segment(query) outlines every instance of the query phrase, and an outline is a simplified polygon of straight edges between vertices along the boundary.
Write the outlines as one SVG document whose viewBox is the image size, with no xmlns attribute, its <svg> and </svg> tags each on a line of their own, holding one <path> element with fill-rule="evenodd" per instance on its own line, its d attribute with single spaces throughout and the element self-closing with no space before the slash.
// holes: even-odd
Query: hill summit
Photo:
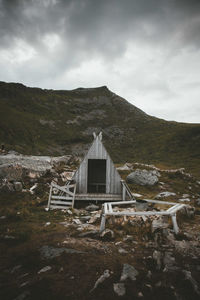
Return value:
<svg viewBox="0 0 200 300">
<path fill-rule="evenodd" d="M 103 132 L 103 140 L 108 150 L 115 162 L 135 161 L 149 163 L 161 163 L 178 166 L 185 166 L 195 170 L 200 161 L 200 124 L 191 124 L 172 122 L 163 120 L 150 116 L 111 91 L 105 86 L 94 88 L 79 88 L 72 90 L 51 90 L 36 88 L 30 88 L 18 83 L 10 83 L 0 82 L 0 142 L 4 144 L 7 150 L 14 150 L 21 153 L 39 155 L 56 155 L 69 154 L 82 155 L 92 140 L 92 132 Z"/>
</svg>

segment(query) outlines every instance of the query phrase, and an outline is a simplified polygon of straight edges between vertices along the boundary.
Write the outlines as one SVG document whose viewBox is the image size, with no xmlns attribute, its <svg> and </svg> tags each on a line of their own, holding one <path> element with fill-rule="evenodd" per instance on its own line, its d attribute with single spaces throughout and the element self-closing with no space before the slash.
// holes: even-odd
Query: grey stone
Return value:
<svg viewBox="0 0 200 300">
<path fill-rule="evenodd" d="M 89 230 L 91 231 L 84 232 L 79 234 L 79 237 L 91 237 L 89 236 L 93 237 L 98 235 L 99 233 L 99 231 L 97 230 Z"/>
<path fill-rule="evenodd" d="M 192 201 L 188 198 L 182 198 L 177 200 L 180 202 L 188 202 Z"/>
<path fill-rule="evenodd" d="M 67 248 L 53 248 L 55 247 L 44 245 L 46 246 L 43 246 L 40 250 L 41 257 L 45 259 L 51 259 L 55 257 L 59 256 L 63 253 L 72 254 L 80 254 L 84 253 L 84 252 L 73 249 Z"/>
<path fill-rule="evenodd" d="M 103 283 L 106 279 L 110 277 L 110 271 L 109 270 L 105 270 L 103 274 L 99 277 L 95 283 L 94 287 L 92 287 L 94 288 L 90 290 L 90 293 L 97 288 L 99 284 Z"/>
<path fill-rule="evenodd" d="M 100 214 L 96 214 L 92 216 L 88 222 L 90 224 L 94 224 L 99 218 L 100 220 Z"/>
<path fill-rule="evenodd" d="M 128 235 L 122 239 L 124 240 L 122 241 L 128 242 L 132 242 L 133 240 L 133 236 L 132 235 Z"/>
<path fill-rule="evenodd" d="M 14 184 L 15 190 L 19 192 L 20 191 L 22 191 L 23 187 L 21 182 L 14 182 Z"/>
<path fill-rule="evenodd" d="M 119 296 L 124 296 L 126 293 L 126 291 L 124 283 L 114 283 L 113 286 L 114 292 Z"/>
<path fill-rule="evenodd" d="M 124 166 L 118 167 L 117 166 L 117 170 L 122 171 L 127 171 L 131 169 L 127 164 L 122 165 Z"/>
<path fill-rule="evenodd" d="M 169 270 L 174 270 L 175 259 L 172 255 L 171 252 L 165 252 L 163 260 L 163 263 L 166 269 Z"/>
<path fill-rule="evenodd" d="M 13 274 L 14 273 L 22 267 L 22 265 L 16 265 L 18 266 L 14 266 L 10 273 Z"/>
<path fill-rule="evenodd" d="M 196 294 L 200 295 L 200 291 L 198 285 L 196 281 L 192 276 L 190 271 L 184 270 L 182 271 L 184 275 L 186 280 L 188 280 L 191 284 Z"/>
<path fill-rule="evenodd" d="M 136 211 L 143 211 L 147 209 L 148 207 L 148 202 L 144 200 L 136 200 L 136 204 L 135 205 Z"/>
<path fill-rule="evenodd" d="M 18 296 L 16 296 L 18 297 L 13 300 L 23 300 L 27 298 L 30 294 L 30 292 L 29 291 L 25 291 L 22 293 Z"/>
<path fill-rule="evenodd" d="M 109 229 L 105 229 L 100 235 L 101 238 L 105 238 L 114 239 L 115 236 L 113 231 Z"/>
<path fill-rule="evenodd" d="M 119 248 L 118 251 L 120 254 L 128 254 L 128 251 L 122 248 Z"/>
<path fill-rule="evenodd" d="M 38 274 L 46 272 L 52 269 L 52 267 L 50 266 L 47 266 L 43 267 L 40 271 L 39 269 Z"/>
<path fill-rule="evenodd" d="M 176 196 L 176 193 L 172 192 L 164 191 L 166 192 L 162 192 L 158 194 L 155 198 L 157 199 L 162 198 L 173 196 Z"/>
<path fill-rule="evenodd" d="M 169 226 L 168 222 L 166 222 L 164 218 L 160 217 L 159 219 L 154 219 L 152 222 L 151 228 L 152 232 L 152 233 L 158 229 L 162 229 L 170 227 Z"/>
<path fill-rule="evenodd" d="M 140 185 L 155 185 L 158 181 L 159 172 L 155 170 L 151 171 L 146 170 L 136 169 L 135 171 L 130 173 L 127 177 L 127 181 L 128 183 L 132 183 Z"/>
<path fill-rule="evenodd" d="M 161 261 L 162 255 L 160 251 L 154 250 L 153 254 L 153 258 L 156 263 L 158 271 L 159 270 L 161 269 Z"/>
<path fill-rule="evenodd" d="M 188 205 L 187 205 L 185 209 L 186 213 L 189 218 L 193 218 L 195 214 L 195 208 Z"/>
<path fill-rule="evenodd" d="M 90 220 L 91 218 L 91 216 L 80 216 L 80 220 L 85 222 Z"/>
<path fill-rule="evenodd" d="M 199 206 L 200 206 L 200 198 L 196 199 L 196 205 Z"/>
<path fill-rule="evenodd" d="M 123 267 L 122 273 L 121 276 L 120 281 L 124 281 L 129 278 L 130 279 L 134 281 L 136 280 L 136 277 L 139 273 L 134 267 L 128 264 L 124 264 Z"/>
<path fill-rule="evenodd" d="M 54 167 L 59 165 L 61 163 L 65 163 L 65 164 L 70 160 L 72 156 L 70 155 L 63 156 L 59 157 L 39 156 L 31 156 L 19 154 L 20 155 L 12 154 L 9 154 L 5 155 L 0 155 L 0 178 L 6 178 L 9 180 L 19 180 L 25 175 L 30 175 L 30 178 L 35 178 L 40 177 L 40 176 L 45 174 L 48 170 L 50 170 Z"/>
<path fill-rule="evenodd" d="M 85 208 L 87 211 L 94 211 L 99 210 L 99 206 L 93 204 L 91 204 L 89 205 Z"/>
<path fill-rule="evenodd" d="M 138 292 L 138 296 L 137 294 L 138 298 L 143 298 L 144 296 L 142 292 Z"/>
</svg>

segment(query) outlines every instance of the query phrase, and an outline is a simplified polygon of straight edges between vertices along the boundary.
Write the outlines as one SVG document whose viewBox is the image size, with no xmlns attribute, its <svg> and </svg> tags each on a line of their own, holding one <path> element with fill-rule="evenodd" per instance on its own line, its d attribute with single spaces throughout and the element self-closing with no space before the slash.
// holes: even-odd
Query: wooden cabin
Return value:
<svg viewBox="0 0 200 300">
<path fill-rule="evenodd" d="M 119 174 L 114 165 L 114 164 L 102 142 L 102 132 L 98 135 L 94 134 L 94 140 L 88 151 L 75 174 L 74 179 L 76 183 L 76 191 L 75 200 L 101 200 L 105 201 L 109 200 L 113 201 L 122 199 L 122 187 L 121 178 Z"/>
<path fill-rule="evenodd" d="M 74 175 L 71 181 L 70 181 L 64 186 L 59 186 L 55 183 L 52 182 L 51 184 L 48 203 L 47 209 L 63 209 L 69 206 L 74 206 L 74 202 L 79 200 L 92 201 L 116 201 L 127 200 L 127 197 L 132 199 L 132 195 L 130 190 L 126 183 L 122 180 L 102 142 L 102 132 L 98 135 L 94 134 L 94 140 L 88 151 Z M 53 193 L 56 191 L 56 194 Z"/>
</svg>

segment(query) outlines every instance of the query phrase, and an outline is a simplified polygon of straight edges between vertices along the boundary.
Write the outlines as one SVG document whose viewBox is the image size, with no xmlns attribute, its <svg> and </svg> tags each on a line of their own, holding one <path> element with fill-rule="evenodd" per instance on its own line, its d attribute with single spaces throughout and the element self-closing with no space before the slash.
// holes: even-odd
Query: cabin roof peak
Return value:
<svg viewBox="0 0 200 300">
<path fill-rule="evenodd" d="M 101 132 L 98 134 L 95 133 L 97 132 L 93 132 L 93 134 L 94 140 L 98 138 L 99 138 L 100 141 L 102 141 L 102 132 Z"/>
</svg>

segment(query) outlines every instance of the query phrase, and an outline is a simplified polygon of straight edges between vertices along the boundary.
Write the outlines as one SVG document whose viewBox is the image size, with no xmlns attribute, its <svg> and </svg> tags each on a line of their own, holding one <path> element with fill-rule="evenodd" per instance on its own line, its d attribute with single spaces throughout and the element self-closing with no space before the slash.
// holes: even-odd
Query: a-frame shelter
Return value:
<svg viewBox="0 0 200 300">
<path fill-rule="evenodd" d="M 75 200 L 95 200 L 112 201 L 125 200 L 126 195 L 123 196 L 123 190 L 125 194 L 127 189 L 123 189 L 123 181 L 122 181 L 120 176 L 114 165 L 114 164 L 102 141 L 102 132 L 98 135 L 94 134 L 94 139 L 87 153 L 81 163 L 74 176 L 74 179 L 76 183 L 76 193 Z"/>
<path fill-rule="evenodd" d="M 116 201 L 127 200 L 127 196 L 132 200 L 132 195 L 128 187 L 125 182 L 121 178 L 118 172 L 115 167 L 113 162 L 108 153 L 102 141 L 102 132 L 98 135 L 94 134 L 94 139 L 87 153 L 80 164 L 71 181 L 66 184 L 66 186 L 60 187 L 57 184 L 53 183 L 51 185 L 48 204 L 48 208 L 52 209 L 55 208 L 64 208 L 64 206 L 74 206 L 74 202 L 78 200 L 93 201 Z M 61 193 L 58 195 L 53 195 L 54 188 L 58 190 Z"/>
</svg>

